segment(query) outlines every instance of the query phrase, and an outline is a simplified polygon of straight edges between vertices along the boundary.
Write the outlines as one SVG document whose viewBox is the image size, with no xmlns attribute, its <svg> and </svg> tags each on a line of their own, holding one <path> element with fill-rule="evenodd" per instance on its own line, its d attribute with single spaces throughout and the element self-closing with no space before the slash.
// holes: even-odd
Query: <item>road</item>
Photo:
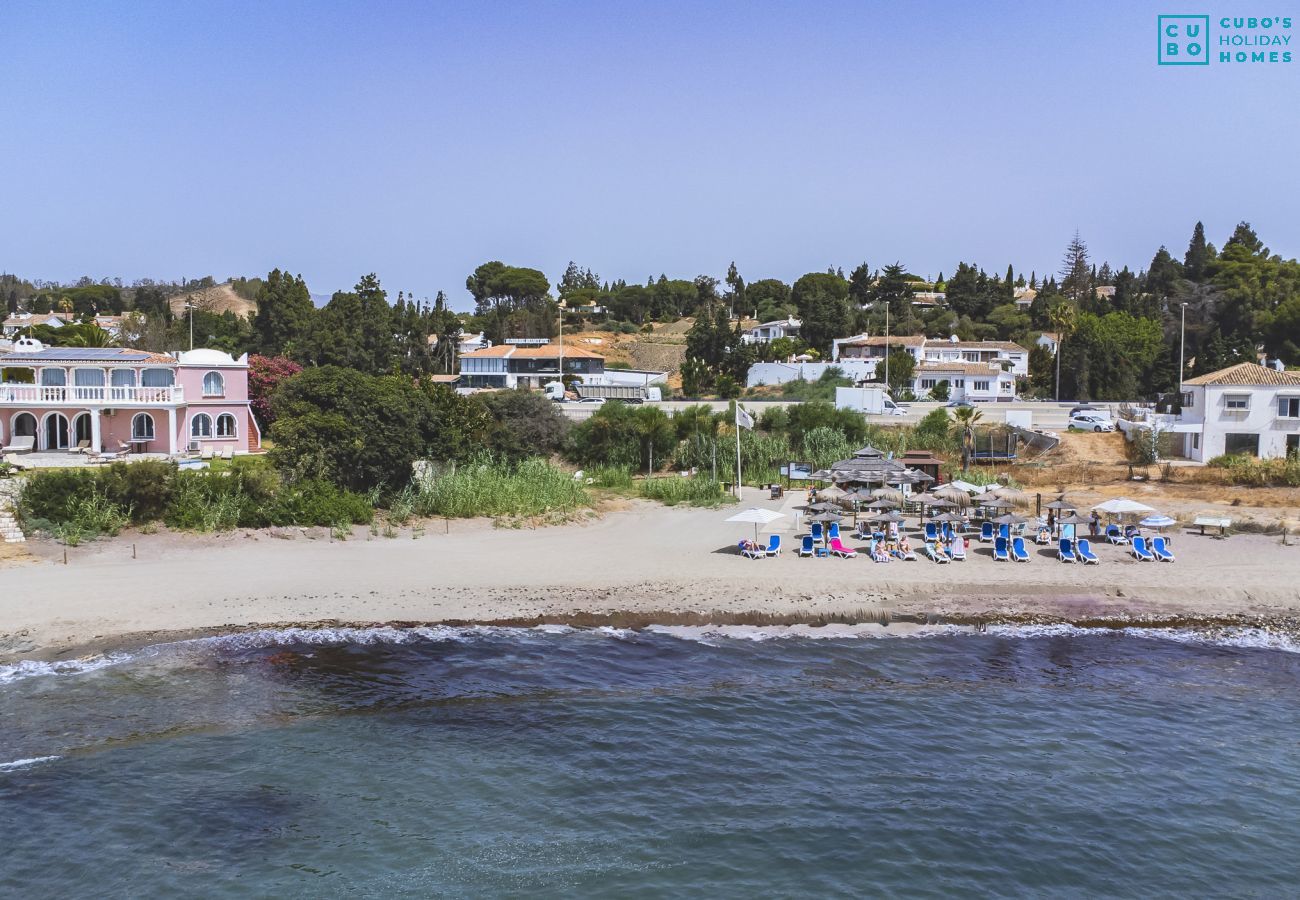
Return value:
<svg viewBox="0 0 1300 900">
<path fill-rule="evenodd" d="M 1068 422 L 1069 410 L 1078 404 L 1071 402 L 1062 403 L 1029 401 L 1015 401 L 1007 403 L 981 403 L 976 405 L 982 415 L 982 422 L 992 424 L 1005 422 L 1007 410 L 1029 410 L 1032 414 L 1032 427 L 1036 429 L 1065 432 Z M 906 402 L 908 413 L 902 416 L 868 415 L 867 420 L 875 424 L 914 425 L 932 410 L 944 406 L 943 402 Z M 693 401 L 671 400 L 655 404 L 671 415 L 688 406 L 705 405 L 717 411 L 726 411 L 730 405 L 728 401 Z M 563 413 L 573 421 L 583 421 L 600 408 L 598 404 L 568 402 L 560 405 Z M 746 409 L 759 414 L 764 410 L 776 406 L 786 406 L 800 401 L 768 400 L 741 400 Z M 1099 403 L 1092 406 L 1110 411 L 1112 418 L 1116 417 L 1113 405 Z"/>
</svg>

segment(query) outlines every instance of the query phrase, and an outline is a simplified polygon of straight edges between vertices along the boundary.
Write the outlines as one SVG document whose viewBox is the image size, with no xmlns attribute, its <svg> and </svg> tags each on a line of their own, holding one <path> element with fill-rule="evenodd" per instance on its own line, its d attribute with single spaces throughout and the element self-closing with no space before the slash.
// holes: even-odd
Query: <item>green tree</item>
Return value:
<svg viewBox="0 0 1300 900">
<path fill-rule="evenodd" d="M 791 298 L 798 310 L 801 321 L 801 337 L 807 345 L 824 356 L 829 354 L 834 338 L 849 336 L 852 320 L 848 299 L 848 282 L 838 275 L 827 273 L 808 273 L 799 278 L 793 286 Z"/>
<path fill-rule="evenodd" d="M 272 270 L 262 282 L 256 293 L 257 312 L 253 315 L 251 340 L 257 352 L 268 357 L 284 356 L 297 359 L 311 330 L 316 311 L 307 286 L 301 275 L 293 276 L 277 268 Z"/>
<path fill-rule="evenodd" d="M 912 303 L 914 288 L 901 262 L 896 262 L 883 269 L 873 285 L 870 296 L 873 307 L 882 312 L 887 307 L 891 318 L 891 333 L 902 334 L 910 334 L 913 322 Z"/>
<path fill-rule="evenodd" d="M 337 292 L 316 317 L 311 339 L 311 353 L 306 361 L 318 366 L 339 366 L 351 368 L 370 374 L 391 373 L 398 362 L 395 324 L 391 307 L 377 277 L 372 273 L 363 277 L 352 292 Z"/>
<path fill-rule="evenodd" d="M 1204 279 L 1209 261 L 1209 256 L 1202 222 L 1198 221 L 1195 226 L 1184 260 L 1185 275 L 1190 281 L 1199 282 Z"/>
<path fill-rule="evenodd" d="M 948 380 L 940 380 L 929 392 L 932 400 L 942 402 L 946 402 L 950 396 L 950 385 Z"/>
<path fill-rule="evenodd" d="M 276 419 L 269 432 L 274 444 L 269 456 L 278 469 L 291 478 L 322 478 L 349 490 L 364 491 L 374 488 L 396 489 L 411 479 L 413 462 L 424 454 L 431 442 L 435 423 L 433 407 L 428 395 L 406 377 L 375 376 L 333 365 L 307 369 L 284 382 L 272 397 L 272 408 Z"/>
<path fill-rule="evenodd" d="M 901 347 L 895 347 L 888 352 L 888 386 L 893 397 L 903 397 L 911 388 L 915 367 L 915 359 L 911 354 Z M 885 369 L 878 365 L 878 373 L 883 374 Z"/>
<path fill-rule="evenodd" d="M 962 467 L 964 471 L 970 469 L 970 461 L 974 450 L 975 428 L 982 419 L 982 412 L 973 407 L 961 407 L 953 409 L 953 417 L 956 429 L 959 433 L 962 449 Z"/>
<path fill-rule="evenodd" d="M 1091 271 L 1087 246 L 1076 229 L 1075 235 L 1067 247 L 1062 263 L 1060 292 L 1079 306 L 1085 299 L 1091 300 Z"/>
<path fill-rule="evenodd" d="M 520 389 L 486 392 L 478 396 L 495 422 L 488 440 L 488 447 L 495 453 L 516 460 L 535 455 L 548 456 L 561 448 L 570 423 L 556 408 L 555 404 L 540 393 Z"/>
</svg>

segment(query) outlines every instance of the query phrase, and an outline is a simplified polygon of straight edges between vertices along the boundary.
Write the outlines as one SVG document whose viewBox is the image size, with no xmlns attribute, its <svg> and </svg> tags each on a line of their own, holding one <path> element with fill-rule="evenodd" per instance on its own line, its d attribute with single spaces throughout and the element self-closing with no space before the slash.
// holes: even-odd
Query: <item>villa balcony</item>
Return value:
<svg viewBox="0 0 1300 900">
<path fill-rule="evenodd" d="M 178 405 L 184 402 L 183 388 L 179 386 L 157 387 L 117 386 L 50 386 L 0 383 L 0 406 L 11 407 L 133 407 Z"/>
</svg>

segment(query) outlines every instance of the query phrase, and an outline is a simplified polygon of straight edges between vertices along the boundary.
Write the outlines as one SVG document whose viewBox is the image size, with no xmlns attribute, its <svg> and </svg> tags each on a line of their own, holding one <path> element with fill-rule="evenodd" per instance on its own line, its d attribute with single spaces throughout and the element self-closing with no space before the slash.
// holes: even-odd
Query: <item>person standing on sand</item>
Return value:
<svg viewBox="0 0 1300 900">
<path fill-rule="evenodd" d="M 1090 516 L 1089 526 L 1090 532 L 1090 536 L 1094 537 L 1099 534 L 1099 530 L 1101 517 L 1097 511 L 1093 510 Z"/>
</svg>

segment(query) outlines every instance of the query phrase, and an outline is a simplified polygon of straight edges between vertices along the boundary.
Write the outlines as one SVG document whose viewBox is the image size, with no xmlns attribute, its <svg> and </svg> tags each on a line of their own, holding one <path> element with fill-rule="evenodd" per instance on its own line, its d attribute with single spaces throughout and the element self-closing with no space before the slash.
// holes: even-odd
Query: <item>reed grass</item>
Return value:
<svg viewBox="0 0 1300 900">
<path fill-rule="evenodd" d="M 428 473 L 413 484 L 412 506 L 417 515 L 462 518 L 480 516 L 538 516 L 558 510 L 566 511 L 588 506 L 590 499 L 583 487 L 568 473 L 539 458 L 533 458 L 514 464 L 493 460 L 479 461 L 440 473 Z"/>
<path fill-rule="evenodd" d="M 641 482 L 640 487 L 641 496 L 658 501 L 666 505 L 671 506 L 684 503 L 696 507 L 715 507 L 731 500 L 730 496 L 723 492 L 720 483 L 707 476 L 696 475 L 689 477 L 673 476 L 647 479 Z"/>
</svg>

